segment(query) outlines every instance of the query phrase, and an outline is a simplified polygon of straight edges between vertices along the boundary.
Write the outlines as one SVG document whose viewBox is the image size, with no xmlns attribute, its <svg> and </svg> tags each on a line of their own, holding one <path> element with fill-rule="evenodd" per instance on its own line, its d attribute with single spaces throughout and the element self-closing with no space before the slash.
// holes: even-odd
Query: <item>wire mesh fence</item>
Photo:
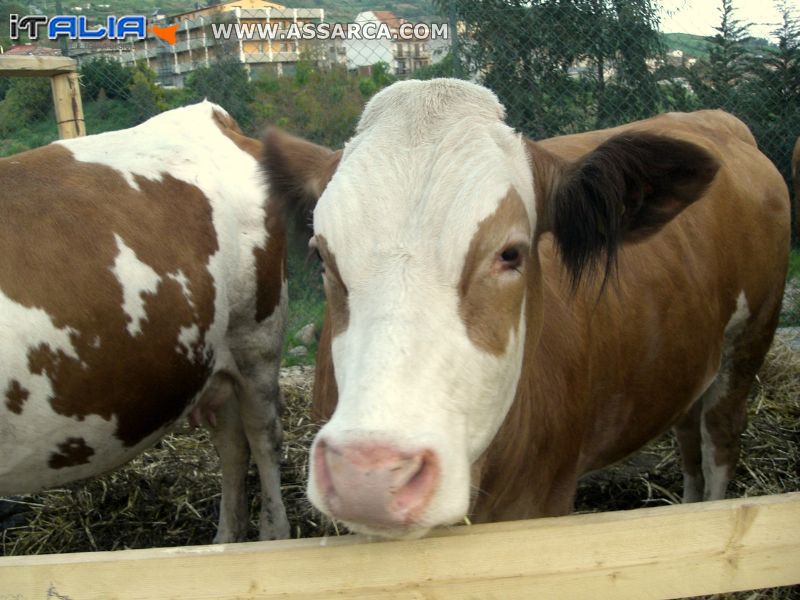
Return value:
<svg viewBox="0 0 800 600">
<path fill-rule="evenodd" d="M 147 35 L 116 40 L 7 40 L 9 31 L 0 31 L 0 43 L 7 53 L 66 53 L 79 62 L 87 132 L 92 133 L 132 126 L 161 111 L 207 98 L 224 106 L 251 136 L 270 123 L 325 145 L 339 147 L 350 137 L 365 103 L 378 91 L 398 79 L 448 76 L 469 79 L 491 88 L 507 108 L 507 122 L 532 138 L 541 138 L 615 125 L 667 111 L 722 107 L 743 119 L 752 130 L 762 150 L 773 160 L 791 186 L 791 153 L 800 131 L 800 26 L 796 6 L 779 3 L 776 18 L 766 27 L 739 19 L 736 0 L 717 0 L 713 36 L 666 35 L 659 31 L 663 0 L 415 0 L 380 3 L 364 0 L 299 0 L 295 7 L 258 0 L 215 1 L 203 7 L 191 0 L 166 0 L 163 14 L 151 13 L 152 0 L 130 3 L 108 0 L 109 4 L 75 5 L 91 23 L 108 23 L 108 15 L 131 14 L 130 4 L 148 12 Z M 0 80 L 0 155 L 13 153 L 55 139 L 47 80 Z M 295 317 L 295 329 L 322 316 L 311 295 L 307 313 Z M 294 296 L 318 292 L 310 277 L 301 276 Z M 26 12 L 12 0 L 0 12 L 0 24 L 7 27 L 9 14 Z M 295 268 L 304 271 L 303 260 L 296 260 Z"/>
</svg>

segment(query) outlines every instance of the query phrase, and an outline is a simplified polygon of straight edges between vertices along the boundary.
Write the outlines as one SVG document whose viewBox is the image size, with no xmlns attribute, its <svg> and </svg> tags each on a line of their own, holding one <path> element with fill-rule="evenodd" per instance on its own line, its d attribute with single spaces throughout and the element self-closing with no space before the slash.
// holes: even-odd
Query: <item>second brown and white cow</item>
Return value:
<svg viewBox="0 0 800 600">
<path fill-rule="evenodd" d="M 269 200 L 256 157 L 261 144 L 244 136 L 222 108 L 207 102 L 164 113 L 130 129 L 59 142 L 0 160 L 0 494 L 31 492 L 99 474 L 122 464 L 153 444 L 185 416 L 210 425 L 222 466 L 222 495 L 217 542 L 244 540 L 249 520 L 245 481 L 251 451 L 258 468 L 262 487 L 261 538 L 287 538 L 289 527 L 280 493 L 279 471 L 280 443 L 278 372 L 286 321 L 285 236 L 282 217 Z"/>
<path fill-rule="evenodd" d="M 318 508 L 357 531 L 391 537 L 415 536 L 470 515 L 474 521 L 496 521 L 568 513 L 581 475 L 621 459 L 675 425 L 683 457 L 686 501 L 722 498 L 737 460 L 748 390 L 772 340 L 780 309 L 789 247 L 789 205 L 785 183 L 740 121 L 720 111 L 665 115 L 621 128 L 533 143 L 504 124 L 504 109 L 488 89 L 458 80 L 396 83 L 372 98 L 353 137 L 337 155 L 276 131 L 266 136 L 265 167 L 287 202 L 305 201 L 324 189 L 313 213 L 314 242 L 324 262 L 327 314 L 318 356 L 314 402 L 321 417 L 330 417 L 313 442 L 308 496 Z"/>
</svg>

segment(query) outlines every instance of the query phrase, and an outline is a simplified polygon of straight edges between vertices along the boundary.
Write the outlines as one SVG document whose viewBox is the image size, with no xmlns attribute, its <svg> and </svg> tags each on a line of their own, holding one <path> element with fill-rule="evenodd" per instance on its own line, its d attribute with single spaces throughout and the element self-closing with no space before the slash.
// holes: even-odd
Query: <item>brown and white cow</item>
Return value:
<svg viewBox="0 0 800 600">
<path fill-rule="evenodd" d="M 244 540 L 249 519 L 244 480 L 251 450 L 259 470 L 263 497 L 260 526 L 261 538 L 286 538 L 290 532 L 280 493 L 278 465 L 281 436 L 278 372 L 286 322 L 285 237 L 282 218 L 268 200 L 258 163 L 260 143 L 245 137 L 222 108 L 206 102 L 164 113 L 130 129 L 59 142 L 0 160 L 0 475 L 0 494 L 30 492 L 93 476 L 123 464 L 160 439 L 174 425 L 186 417 L 209 424 L 221 459 L 223 486 L 217 542 Z"/>
<path fill-rule="evenodd" d="M 339 156 L 277 131 L 267 135 L 264 164 L 272 179 L 293 183 L 279 189 L 287 202 L 307 200 L 324 187 L 313 214 L 314 243 L 324 261 L 327 314 L 317 361 L 314 407 L 327 421 L 313 443 L 308 496 L 319 509 L 358 531 L 391 537 L 416 536 L 470 514 L 475 522 L 564 514 L 571 510 L 579 477 L 619 460 L 675 425 L 684 459 L 686 501 L 723 497 L 737 458 L 748 390 L 770 344 L 780 310 L 789 244 L 789 207 L 785 183 L 740 121 L 720 111 L 665 115 L 616 129 L 532 143 L 504 124 L 504 109 L 490 91 L 455 79 L 397 83 L 375 96 L 366 107 L 355 134 Z"/>
</svg>

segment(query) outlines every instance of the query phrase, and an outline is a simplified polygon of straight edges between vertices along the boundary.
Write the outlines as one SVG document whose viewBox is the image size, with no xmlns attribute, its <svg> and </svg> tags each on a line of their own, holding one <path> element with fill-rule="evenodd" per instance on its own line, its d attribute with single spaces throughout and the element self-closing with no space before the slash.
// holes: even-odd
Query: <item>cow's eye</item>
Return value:
<svg viewBox="0 0 800 600">
<path fill-rule="evenodd" d="M 519 248 L 515 246 L 511 246 L 506 248 L 499 253 L 498 260 L 503 268 L 507 270 L 512 269 L 518 271 L 522 263 L 522 253 Z"/>
</svg>

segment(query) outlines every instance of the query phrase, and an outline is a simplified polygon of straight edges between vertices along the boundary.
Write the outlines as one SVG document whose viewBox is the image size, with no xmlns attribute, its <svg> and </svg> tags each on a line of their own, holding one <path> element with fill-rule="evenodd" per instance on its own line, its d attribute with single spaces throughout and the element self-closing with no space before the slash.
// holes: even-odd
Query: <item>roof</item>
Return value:
<svg viewBox="0 0 800 600">
<path fill-rule="evenodd" d="M 401 18 L 396 16 L 393 12 L 389 11 L 371 11 L 376 17 L 380 21 L 390 26 L 395 28 L 402 24 L 405 20 Z"/>
<path fill-rule="evenodd" d="M 176 19 L 186 15 L 208 15 L 220 12 L 226 12 L 230 10 L 234 10 L 238 6 L 244 9 L 253 9 L 251 6 L 245 7 L 241 5 L 246 4 L 262 4 L 264 8 L 286 9 L 286 6 L 265 0 L 258 2 L 242 2 L 242 0 L 230 0 L 226 2 L 219 2 L 218 4 L 201 6 L 197 8 L 185 11 L 180 13 L 166 16 L 167 19 Z"/>
<path fill-rule="evenodd" d="M 22 44 L 10 46 L 4 53 L 6 55 L 23 55 L 46 56 L 61 56 L 62 54 L 60 49 L 41 46 L 34 44 Z"/>
</svg>

